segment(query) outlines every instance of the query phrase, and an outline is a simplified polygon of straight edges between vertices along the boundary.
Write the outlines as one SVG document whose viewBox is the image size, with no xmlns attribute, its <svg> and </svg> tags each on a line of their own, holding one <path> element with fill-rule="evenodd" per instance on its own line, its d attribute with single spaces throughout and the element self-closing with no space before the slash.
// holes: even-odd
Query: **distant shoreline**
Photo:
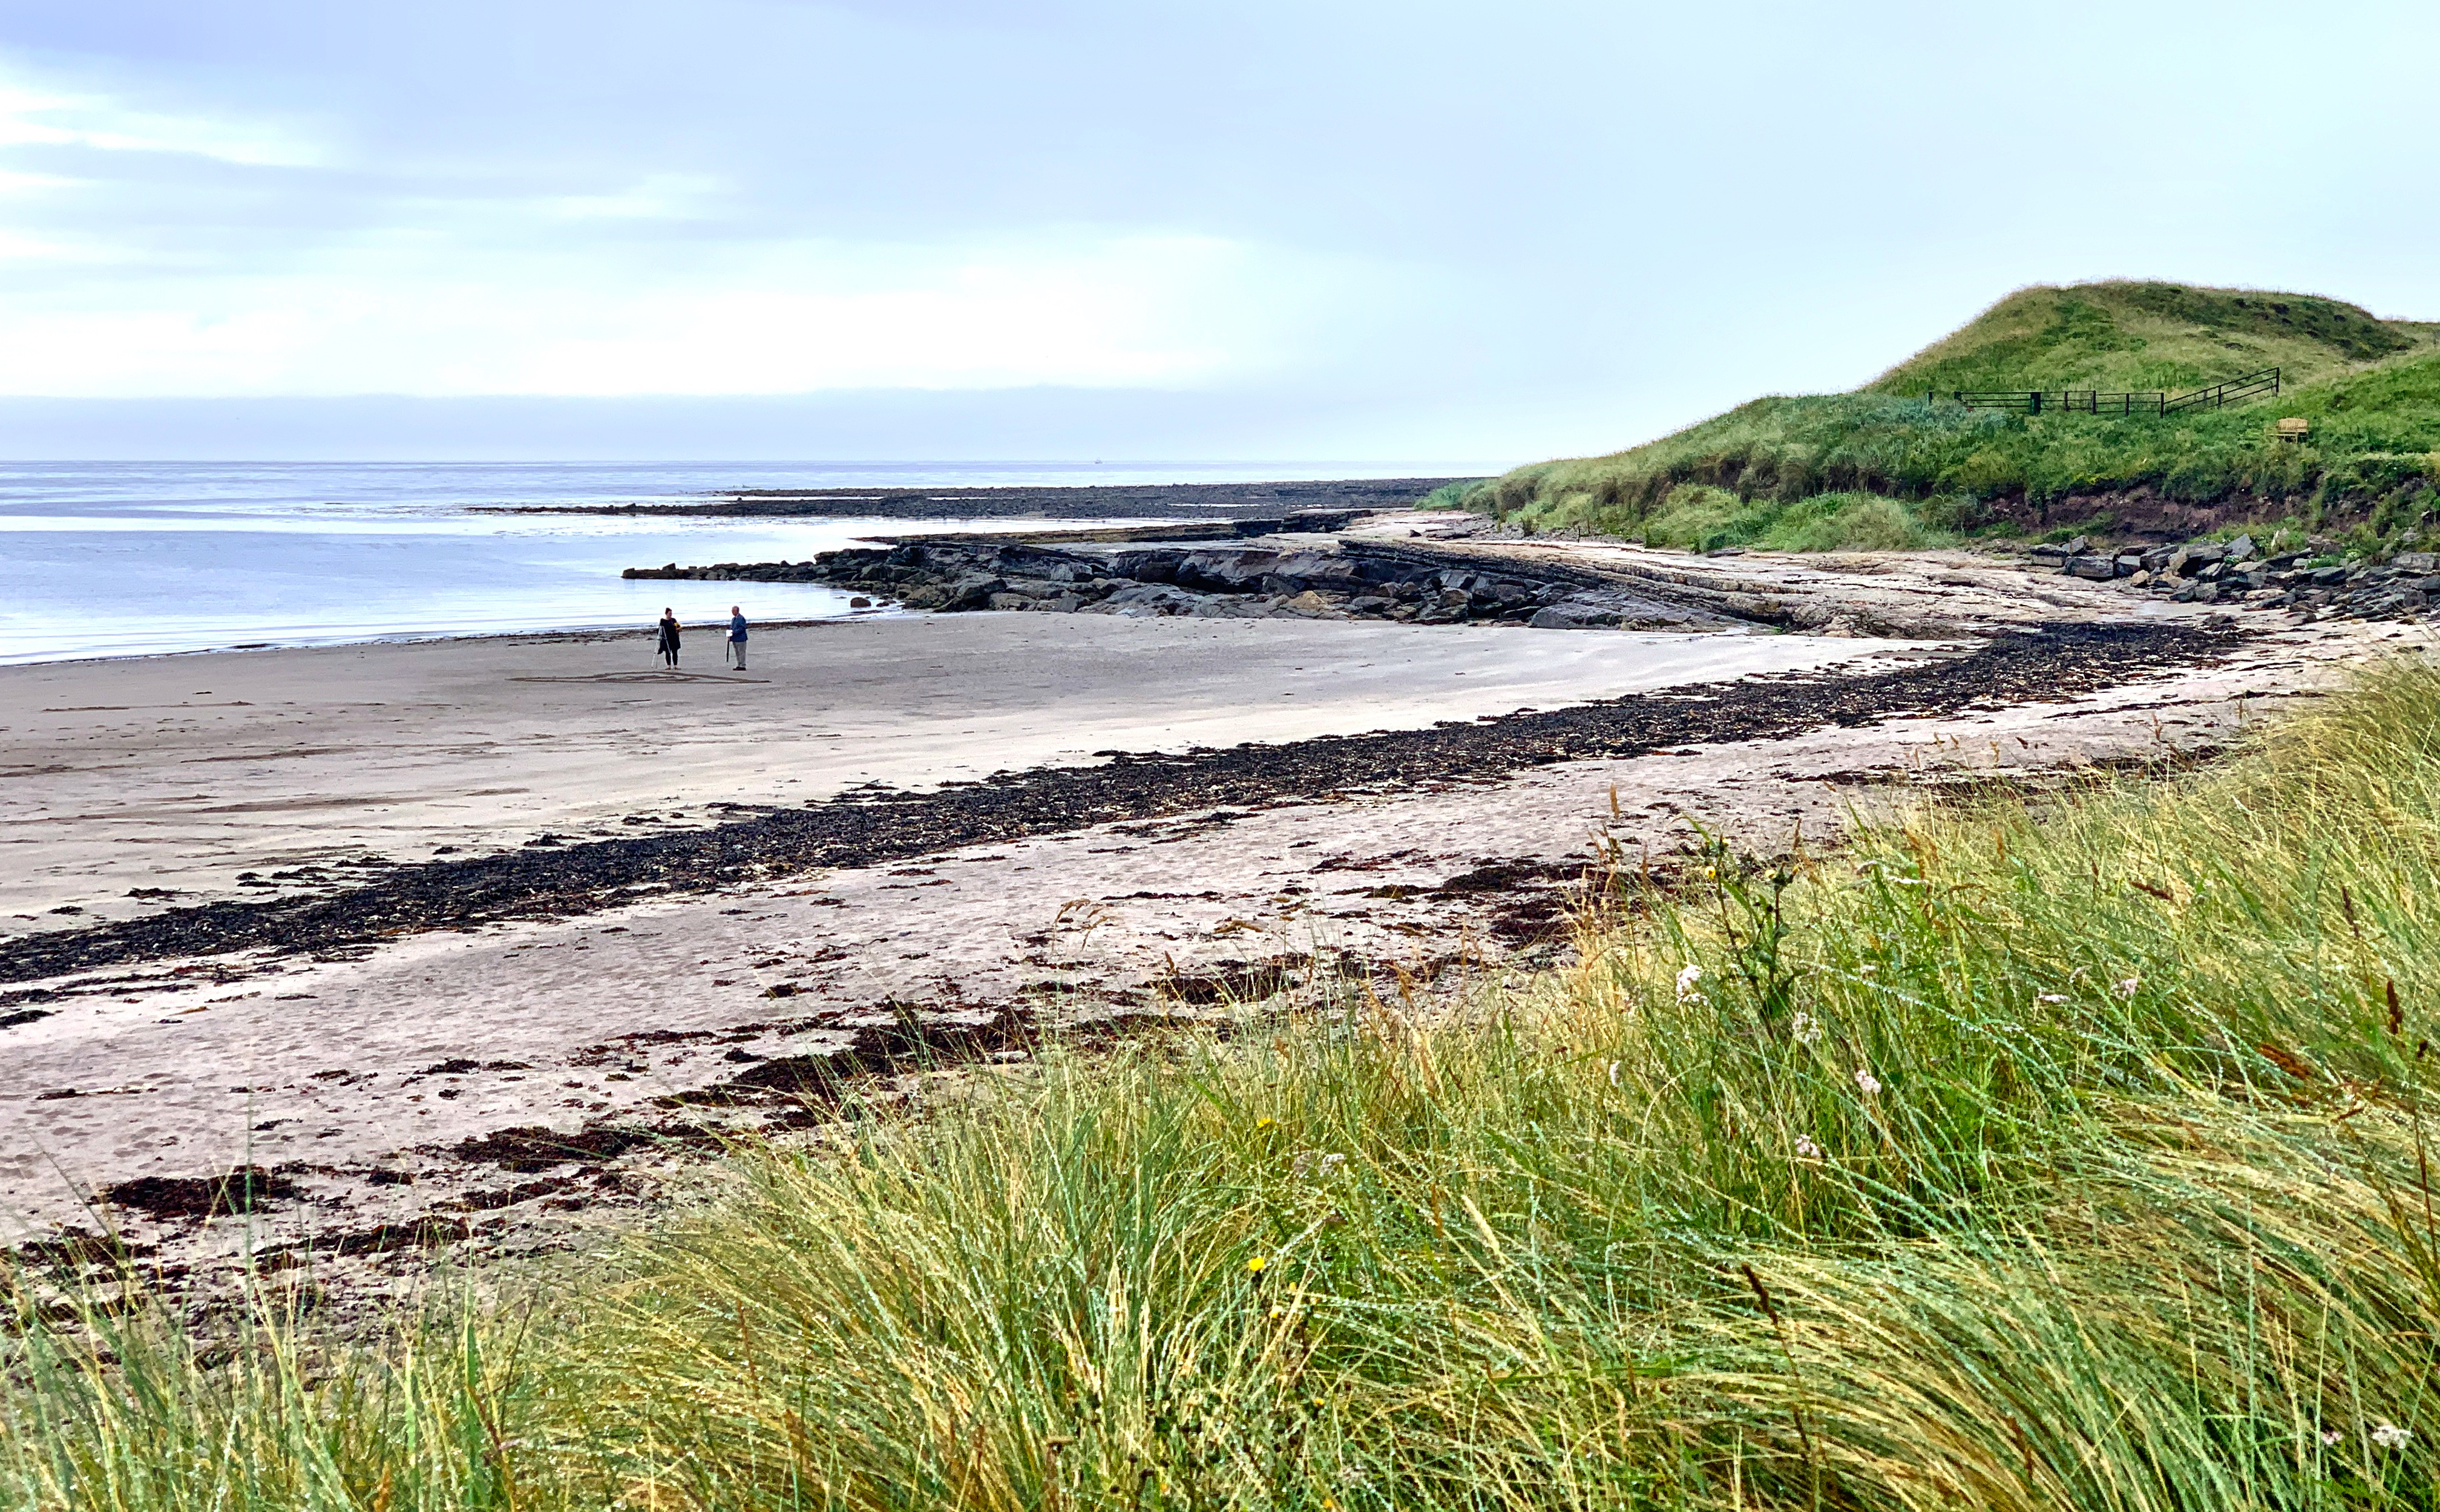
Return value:
<svg viewBox="0 0 2440 1512">
<path fill-rule="evenodd" d="M 699 503 L 571 505 L 473 506 L 469 513 L 767 518 L 805 517 L 928 519 L 1237 517 L 1319 508 L 1407 508 L 1457 477 L 1142 485 L 989 486 L 725 490 Z"/>
</svg>

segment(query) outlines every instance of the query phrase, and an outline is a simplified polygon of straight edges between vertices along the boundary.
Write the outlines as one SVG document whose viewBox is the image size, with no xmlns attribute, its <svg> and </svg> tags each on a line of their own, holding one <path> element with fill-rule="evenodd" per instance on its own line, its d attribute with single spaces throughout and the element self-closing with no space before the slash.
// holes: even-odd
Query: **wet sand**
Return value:
<svg viewBox="0 0 2440 1512">
<path fill-rule="evenodd" d="M 1639 689 L 1869 659 L 1889 649 L 1878 643 L 1755 635 L 1641 635 L 1292 621 L 1196 621 L 996 614 L 886 617 L 771 631 L 751 640 L 746 674 L 724 672 L 717 640 L 690 637 L 677 675 L 656 670 L 650 639 L 558 635 L 227 653 L 0 668 L 0 938 L 295 884 L 275 875 L 372 855 L 399 862 L 513 848 L 546 833 L 574 837 L 712 823 L 744 805 L 802 804 L 867 782 L 915 788 L 1037 765 L 1089 763 L 1100 751 L 1153 752 L 1405 727 L 1615 696 Z"/>
</svg>

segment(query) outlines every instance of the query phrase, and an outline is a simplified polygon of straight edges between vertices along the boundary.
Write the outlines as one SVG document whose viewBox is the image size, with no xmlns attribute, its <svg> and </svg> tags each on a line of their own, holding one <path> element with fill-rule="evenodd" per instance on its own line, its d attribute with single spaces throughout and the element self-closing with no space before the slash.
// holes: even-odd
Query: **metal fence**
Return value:
<svg viewBox="0 0 2440 1512">
<path fill-rule="evenodd" d="M 2272 366 L 2186 394 L 2172 396 L 2164 392 L 2108 392 L 2094 390 L 1953 392 L 1954 400 L 1968 408 L 2006 410 L 2036 416 L 2048 412 L 2128 416 L 2141 414 L 2163 417 L 2190 410 L 2213 408 L 2281 392 L 2281 369 Z"/>
</svg>

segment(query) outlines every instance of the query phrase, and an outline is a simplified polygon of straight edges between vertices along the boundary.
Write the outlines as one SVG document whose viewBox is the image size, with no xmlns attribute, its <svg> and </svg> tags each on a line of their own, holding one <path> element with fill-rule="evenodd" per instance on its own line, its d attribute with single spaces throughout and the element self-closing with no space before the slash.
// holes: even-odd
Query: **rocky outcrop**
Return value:
<svg viewBox="0 0 2440 1512">
<path fill-rule="evenodd" d="M 1420 544 L 1388 545 L 1301 536 L 1278 541 L 1100 545 L 920 540 L 824 554 L 811 561 L 630 569 L 626 577 L 824 583 L 888 598 L 917 610 L 1105 614 L 1122 616 L 1371 618 L 1427 624 L 1485 623 L 1557 628 L 1717 629 L 1744 621 L 1785 619 L 1713 588 L 1635 579 L 1558 563 L 1528 563 Z"/>
<path fill-rule="evenodd" d="M 2176 602 L 2225 603 L 2255 610 L 2288 610 L 2309 617 L 2387 618 L 2420 617 L 2440 602 L 2440 553 L 2402 551 L 2383 561 L 2357 554 L 2341 554 L 2329 540 L 2308 541 L 2303 548 L 2265 555 L 2250 535 L 2226 542 L 2194 541 L 2181 545 L 2106 550 L 2084 539 L 2032 548 L 2036 567 L 2166 596 Z"/>
</svg>

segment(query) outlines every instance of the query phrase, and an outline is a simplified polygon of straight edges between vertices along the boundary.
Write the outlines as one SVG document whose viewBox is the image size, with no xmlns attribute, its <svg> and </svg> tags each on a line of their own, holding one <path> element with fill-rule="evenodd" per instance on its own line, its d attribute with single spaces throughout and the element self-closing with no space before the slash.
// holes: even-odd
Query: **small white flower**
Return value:
<svg viewBox="0 0 2440 1512">
<path fill-rule="evenodd" d="M 2128 977 L 2113 984 L 2113 990 L 2123 997 L 2131 999 L 2140 987 L 2140 977 Z"/>
<path fill-rule="evenodd" d="M 1322 1154 L 1319 1163 L 1319 1174 L 1326 1176 L 1332 1174 L 1346 1164 L 1348 1157 L 1342 1153 L 1333 1153 Z"/>
<path fill-rule="evenodd" d="M 1703 973 L 1698 964 L 1689 963 L 1678 974 L 1676 980 L 1676 990 L 1678 999 L 1681 1004 L 1695 995 L 1696 986 Z"/>
<path fill-rule="evenodd" d="M 1610 1060 L 1607 1065 L 1607 1078 L 1611 1087 L 1616 1088 L 1620 1085 L 1620 1076 L 1622 1062 L 1615 1060 Z"/>
<path fill-rule="evenodd" d="M 1820 1161 L 1822 1157 L 1822 1151 L 1807 1135 L 1800 1134 L 1794 1138 L 1793 1148 L 1800 1159 L 1807 1161 Z"/>
<path fill-rule="evenodd" d="M 2373 1429 L 2370 1436 L 2375 1444 L 2384 1449 L 2396 1450 L 2404 1448 L 2411 1438 L 2411 1432 L 2389 1422 L 2381 1422 Z"/>
<path fill-rule="evenodd" d="M 1794 1015 L 1791 1025 L 1792 1036 L 1798 1043 L 1809 1046 L 1818 1042 L 1823 1035 L 1823 1027 L 1821 1021 L 1807 1012 L 1800 1010 Z"/>
<path fill-rule="evenodd" d="M 1878 969 L 1876 965 L 1871 964 L 1865 964 L 1858 968 L 1859 974 L 1866 975 L 1875 974 Z"/>
<path fill-rule="evenodd" d="M 2334 1429 L 2325 1429 L 2320 1432 L 2319 1437 L 2323 1447 L 2335 1447 L 2340 1443 L 2342 1437 L 2341 1431 Z"/>
<path fill-rule="evenodd" d="M 2039 1001 L 2046 1003 L 2065 1003 L 2067 999 L 2067 994 L 2063 992 L 2045 992 L 2039 995 Z"/>
<path fill-rule="evenodd" d="M 1876 1095 L 1883 1090 L 1881 1082 L 1867 1069 L 1859 1068 L 1855 1075 L 1856 1083 L 1865 1095 Z"/>
</svg>

